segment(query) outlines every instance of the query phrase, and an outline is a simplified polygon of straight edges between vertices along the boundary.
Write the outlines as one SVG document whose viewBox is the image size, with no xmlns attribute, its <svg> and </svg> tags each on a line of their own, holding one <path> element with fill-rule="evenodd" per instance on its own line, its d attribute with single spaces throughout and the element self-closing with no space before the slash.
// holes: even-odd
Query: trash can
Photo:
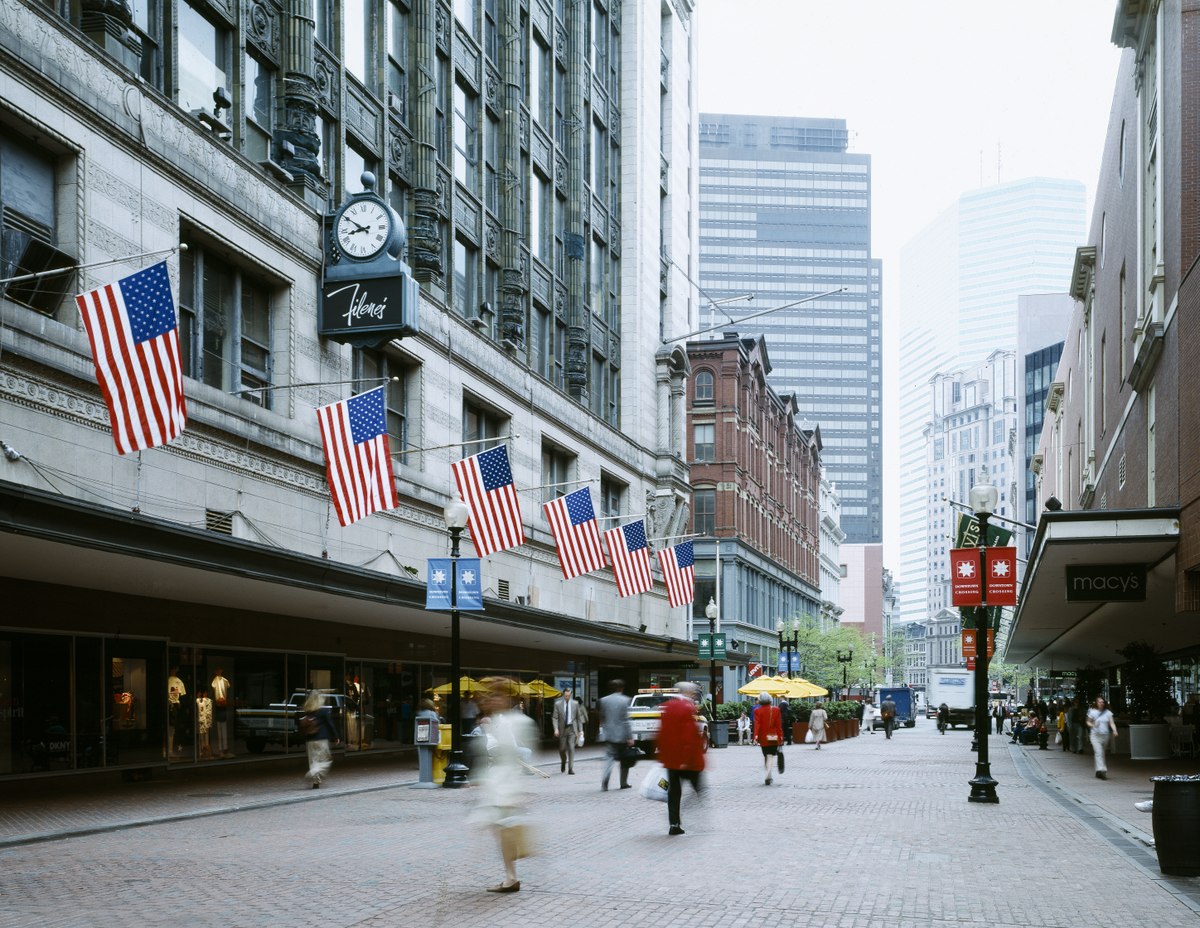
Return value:
<svg viewBox="0 0 1200 928">
<path fill-rule="evenodd" d="M 1189 876 L 1200 876 L 1200 843 L 1196 840 L 1200 831 L 1200 775 L 1167 775 L 1150 777 L 1154 785 L 1152 817 L 1155 846 L 1161 872 L 1168 875 Z"/>
<path fill-rule="evenodd" d="M 715 748 L 727 748 L 729 744 L 729 722 L 726 720 L 718 720 L 709 723 L 712 746 Z"/>
</svg>

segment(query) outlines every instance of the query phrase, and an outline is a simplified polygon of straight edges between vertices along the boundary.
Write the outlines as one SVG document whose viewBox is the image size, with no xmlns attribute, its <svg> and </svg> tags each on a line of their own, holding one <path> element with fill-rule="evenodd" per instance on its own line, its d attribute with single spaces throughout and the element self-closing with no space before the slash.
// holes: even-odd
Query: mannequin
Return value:
<svg viewBox="0 0 1200 928">
<path fill-rule="evenodd" d="M 211 756 L 210 739 L 210 732 L 213 721 L 213 702 L 208 696 L 206 690 L 201 690 L 196 700 L 198 740 L 201 757 L 206 759 Z"/>
<path fill-rule="evenodd" d="M 233 757 L 228 748 L 228 707 L 232 700 L 232 684 L 223 674 L 223 667 L 217 667 L 215 674 L 210 684 L 214 709 L 214 724 L 216 736 L 216 742 L 213 749 L 215 757 Z"/>
<path fill-rule="evenodd" d="M 168 700 L 168 740 L 170 756 L 175 756 L 181 753 L 178 742 L 178 727 L 180 720 L 180 699 L 188 694 L 182 680 L 178 675 L 178 666 L 172 666 L 167 680 Z"/>
</svg>

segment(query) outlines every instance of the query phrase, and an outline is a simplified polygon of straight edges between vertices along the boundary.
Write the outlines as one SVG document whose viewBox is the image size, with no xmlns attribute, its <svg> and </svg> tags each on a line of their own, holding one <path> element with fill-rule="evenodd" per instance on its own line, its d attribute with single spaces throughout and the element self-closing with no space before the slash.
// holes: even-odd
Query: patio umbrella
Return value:
<svg viewBox="0 0 1200 928">
<path fill-rule="evenodd" d="M 473 695 L 484 690 L 480 683 L 469 676 L 462 676 L 459 682 L 460 694 L 465 695 Z M 431 692 L 438 695 L 449 695 L 452 690 L 452 682 L 448 682 L 437 687 L 426 690 L 426 692 Z"/>
<path fill-rule="evenodd" d="M 782 694 L 788 698 L 802 698 L 824 696 L 828 695 L 828 690 L 803 678 L 793 678 L 787 681 L 788 687 Z"/>
<path fill-rule="evenodd" d="M 520 684 L 519 689 L 521 695 L 544 698 L 549 697 L 557 697 L 562 693 L 544 681 L 539 679 L 536 679 L 527 683 Z"/>
<path fill-rule="evenodd" d="M 762 692 L 766 692 L 772 695 L 780 695 L 786 692 L 789 681 L 785 678 L 778 676 L 761 676 L 750 681 L 738 689 L 738 693 L 746 695 L 756 695 Z"/>
</svg>

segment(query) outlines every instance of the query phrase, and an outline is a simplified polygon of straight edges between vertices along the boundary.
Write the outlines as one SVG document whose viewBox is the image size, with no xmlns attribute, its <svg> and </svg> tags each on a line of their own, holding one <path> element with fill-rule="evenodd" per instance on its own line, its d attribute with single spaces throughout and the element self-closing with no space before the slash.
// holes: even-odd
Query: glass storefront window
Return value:
<svg viewBox="0 0 1200 928">
<path fill-rule="evenodd" d="M 161 763 L 168 745 L 163 736 L 167 733 L 169 696 L 166 681 L 166 648 L 164 642 L 126 639 L 105 639 L 102 672 L 107 673 L 107 697 L 110 714 L 104 753 L 106 766 L 112 766 Z"/>
</svg>

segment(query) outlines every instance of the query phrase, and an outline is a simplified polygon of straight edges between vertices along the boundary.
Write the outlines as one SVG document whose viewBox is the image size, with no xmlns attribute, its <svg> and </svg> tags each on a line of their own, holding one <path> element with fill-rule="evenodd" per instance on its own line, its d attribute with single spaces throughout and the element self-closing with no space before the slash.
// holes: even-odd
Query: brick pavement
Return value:
<svg viewBox="0 0 1200 928">
<path fill-rule="evenodd" d="M 929 724 L 887 740 L 866 735 L 816 751 L 799 745 L 789 750 L 787 773 L 765 788 L 757 749 L 735 747 L 714 753 L 705 797 L 684 803 L 685 836 L 667 837 L 665 806 L 640 799 L 635 790 L 599 792 L 599 762 L 578 760 L 578 776 L 531 779 L 544 854 L 519 864 L 523 889 L 502 897 L 481 891 L 502 875 L 493 840 L 465 822 L 472 791 L 412 790 L 397 786 L 406 770 L 387 763 L 340 762 L 327 791 L 298 790 L 298 771 L 210 778 L 202 783 L 129 784 L 110 797 L 63 799 L 43 818 L 20 819 L 8 797 L 0 801 L 0 834 L 13 838 L 16 826 L 107 827 L 132 808 L 173 821 L 0 848 L 0 926 L 216 925 L 228 926 L 542 926 L 811 925 L 851 928 L 963 925 L 1032 926 L 1154 924 L 1158 926 L 1197 925 L 1189 895 L 1200 881 L 1161 878 L 1133 857 L 1134 841 L 1078 814 L 1055 795 L 1084 790 L 1092 773 L 1080 758 L 1010 747 L 997 736 L 990 741 L 1001 804 L 985 807 L 966 802 L 975 763 L 965 731 L 940 738 Z M 1021 895 L 994 881 L 997 866 L 1009 875 L 1036 875 L 1038 892 Z M 1122 801 L 1100 792 L 1090 805 L 1118 807 Z M 1113 780 L 1093 785 L 1126 787 L 1114 764 Z M 988 891 L 973 891 L 986 873 Z"/>
</svg>

